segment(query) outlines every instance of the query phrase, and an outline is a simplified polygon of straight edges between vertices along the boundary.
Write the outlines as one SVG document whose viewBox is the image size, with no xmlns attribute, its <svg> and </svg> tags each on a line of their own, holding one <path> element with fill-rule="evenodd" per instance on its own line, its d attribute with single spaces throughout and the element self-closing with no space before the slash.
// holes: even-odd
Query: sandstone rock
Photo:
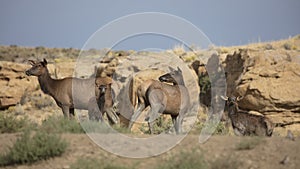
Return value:
<svg viewBox="0 0 300 169">
<path fill-rule="evenodd" d="M 30 67 L 30 66 L 23 64 L 14 63 L 10 62 L 2 61 L 0 63 L 0 82 L 1 86 L 0 95 L 0 109 L 5 109 L 9 107 L 10 106 L 15 105 L 19 102 L 25 91 L 31 91 L 35 89 L 37 85 L 37 82 L 32 80 L 34 79 L 25 75 L 24 71 Z"/>
<path fill-rule="evenodd" d="M 240 50 L 232 55 L 228 55 L 225 61 L 226 66 L 225 70 L 227 74 L 227 95 L 240 95 L 245 97 L 240 101 L 239 106 L 243 109 L 256 111 L 270 117 L 276 124 L 288 124 L 294 122 L 300 122 L 299 116 L 300 112 L 300 90 L 299 86 L 300 82 L 300 65 L 297 61 L 297 54 L 293 52 L 281 51 L 283 50 L 276 50 L 261 51 L 257 50 Z"/>
</svg>

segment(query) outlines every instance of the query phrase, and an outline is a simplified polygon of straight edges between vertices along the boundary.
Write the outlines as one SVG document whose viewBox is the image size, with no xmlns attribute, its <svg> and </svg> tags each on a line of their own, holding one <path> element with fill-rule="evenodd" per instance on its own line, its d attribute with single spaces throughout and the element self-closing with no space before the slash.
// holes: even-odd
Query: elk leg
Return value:
<svg viewBox="0 0 300 169">
<path fill-rule="evenodd" d="M 158 103 L 154 104 L 152 104 L 151 107 L 151 109 L 148 120 L 148 124 L 150 132 L 150 134 L 153 134 L 153 125 L 155 122 L 155 121 L 159 116 L 159 112 L 163 107 L 164 106 Z"/>
<path fill-rule="evenodd" d="M 64 106 L 61 107 L 65 118 L 70 118 L 70 114 L 69 109 L 70 111 L 69 106 L 62 105 Z"/>
<path fill-rule="evenodd" d="M 182 115 L 178 115 L 178 116 L 175 121 L 174 127 L 175 127 L 176 134 L 178 134 L 182 133 L 182 126 L 183 116 Z"/>
<path fill-rule="evenodd" d="M 129 128 L 130 130 L 132 126 L 134 122 L 135 122 L 142 112 L 143 109 L 144 111 L 145 105 L 146 104 L 139 104 L 139 105 L 136 112 L 135 111 L 131 118 L 129 126 Z"/>
<path fill-rule="evenodd" d="M 75 117 L 75 115 L 74 108 L 69 108 L 70 118 L 74 119 Z"/>
<path fill-rule="evenodd" d="M 112 106 L 111 108 L 106 108 L 106 113 L 108 117 L 110 124 L 118 124 L 120 120 L 118 115 L 117 114 L 114 110 Z"/>
<path fill-rule="evenodd" d="M 88 105 L 88 110 L 89 120 L 95 121 L 94 120 L 98 121 L 102 121 L 102 114 L 98 106 L 97 101 L 94 97 L 90 99 Z"/>
</svg>

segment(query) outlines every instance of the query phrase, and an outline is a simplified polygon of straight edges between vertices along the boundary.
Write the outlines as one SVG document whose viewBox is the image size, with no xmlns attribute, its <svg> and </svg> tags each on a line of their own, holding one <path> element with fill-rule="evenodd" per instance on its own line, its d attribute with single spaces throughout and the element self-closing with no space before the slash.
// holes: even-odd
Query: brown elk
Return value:
<svg viewBox="0 0 300 169">
<path fill-rule="evenodd" d="M 232 126 L 234 130 L 235 135 L 241 136 L 241 135 L 245 136 L 246 135 L 267 136 L 271 136 L 273 131 L 274 127 L 273 123 L 267 118 L 266 117 L 257 115 L 251 114 L 246 111 L 240 110 L 237 102 L 241 100 L 243 98 L 241 97 L 227 97 L 221 96 L 221 98 L 227 102 L 228 110 L 228 115 L 231 121 Z"/>
<path fill-rule="evenodd" d="M 148 121 L 150 133 L 153 133 L 153 123 L 155 119 L 159 116 L 159 113 L 171 115 L 173 124 L 174 124 L 175 130 L 177 134 L 182 132 L 182 125 L 183 119 L 189 108 L 190 103 L 190 99 L 188 91 L 185 86 L 183 78 L 181 69 L 179 67 L 178 70 L 171 69 L 171 72 L 161 76 L 159 78 L 160 81 L 154 80 L 148 80 L 143 83 L 139 86 L 137 90 L 138 104 L 136 112 L 133 115 L 131 119 L 131 123 L 129 127 L 131 127 L 133 123 L 145 108 L 145 107 L 150 106 L 149 117 L 145 119 Z M 171 85 L 163 82 L 174 83 Z"/>
<path fill-rule="evenodd" d="M 89 107 L 94 106 L 91 100 L 92 97 L 95 97 L 95 90 L 93 90 L 95 86 L 95 78 L 83 79 L 76 78 L 72 77 L 69 77 L 61 79 L 52 79 L 47 68 L 47 62 L 45 58 L 42 62 L 36 62 L 29 59 L 29 63 L 33 66 L 29 69 L 25 71 L 26 75 L 31 76 L 37 76 L 41 89 L 44 93 L 49 95 L 53 97 L 57 104 L 62 110 L 65 117 L 69 118 L 74 116 L 74 109 L 83 109 L 88 110 Z M 104 84 L 106 84 L 106 78 L 98 79 Z"/>
<path fill-rule="evenodd" d="M 100 91 L 99 96 L 97 92 L 96 93 L 97 102 L 101 113 L 104 114 L 105 112 L 107 116 L 110 123 L 111 124 L 115 124 L 119 123 L 120 120 L 116 112 L 116 109 L 114 108 L 113 95 L 113 91 L 111 87 L 111 83 L 104 85 L 100 83 L 102 83 L 101 79 L 97 79 L 96 82 L 96 87 L 98 87 Z"/>
</svg>

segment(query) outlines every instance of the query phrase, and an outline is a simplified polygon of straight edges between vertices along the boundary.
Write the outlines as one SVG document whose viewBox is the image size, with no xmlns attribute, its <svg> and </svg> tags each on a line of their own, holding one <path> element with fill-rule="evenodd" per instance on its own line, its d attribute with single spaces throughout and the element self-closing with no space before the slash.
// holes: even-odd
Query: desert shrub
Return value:
<svg viewBox="0 0 300 169">
<path fill-rule="evenodd" d="M 46 97 L 47 98 L 41 98 L 34 101 L 34 106 L 39 109 L 43 109 L 43 108 L 52 106 L 54 105 L 52 100 L 50 98 Z"/>
<path fill-rule="evenodd" d="M 246 140 L 243 140 L 236 145 L 236 149 L 239 150 L 250 150 L 255 148 L 255 147 L 263 142 L 262 138 L 258 137 L 253 137 Z"/>
<path fill-rule="evenodd" d="M 166 161 L 156 167 L 158 169 L 207 169 L 208 167 L 208 165 L 200 151 L 196 149 L 190 151 L 189 152 L 187 151 L 179 152 L 181 153 L 172 156 Z"/>
<path fill-rule="evenodd" d="M 153 125 L 153 132 L 155 132 L 151 134 L 159 134 L 164 132 L 168 132 L 173 126 L 172 120 L 170 118 L 166 118 L 166 116 L 159 116 L 155 121 L 155 123 Z M 148 126 L 148 124 L 143 124 L 140 128 L 141 131 L 146 134 L 150 134 L 150 130 Z"/>
<path fill-rule="evenodd" d="M 59 137 L 56 135 L 43 132 L 36 132 L 36 133 L 32 135 L 30 131 L 26 130 L 21 136 L 22 137 L 18 138 L 14 145 L 8 149 L 9 151 L 4 154 L 0 155 L 0 165 L 3 166 L 8 165 L 19 164 L 32 163 L 40 160 L 47 159 L 52 157 L 59 156 L 63 153 L 64 153 L 67 147 L 67 143 Z"/>
<path fill-rule="evenodd" d="M 286 43 L 282 46 L 287 50 L 291 50 L 291 44 L 287 43 Z"/>
<path fill-rule="evenodd" d="M 297 48 L 294 44 L 290 43 L 285 43 L 283 46 L 285 50 L 297 50 Z"/>
<path fill-rule="evenodd" d="M 119 125 L 114 125 L 111 127 L 119 133 L 123 133 L 126 134 L 127 133 L 131 133 L 130 129 L 127 127 Z"/>
<path fill-rule="evenodd" d="M 200 76 L 199 79 L 199 85 L 201 88 L 200 94 L 201 93 L 206 94 L 209 89 L 211 88 L 211 84 L 210 79 L 208 75 L 204 76 Z M 209 92 L 208 94 L 210 94 Z"/>
<path fill-rule="evenodd" d="M 0 133 L 11 133 L 20 132 L 29 127 L 31 127 L 31 124 L 27 121 L 30 121 L 26 118 L 22 118 L 18 119 L 15 117 L 11 115 L 4 115 L 2 112 L 0 115 Z"/>
<path fill-rule="evenodd" d="M 74 119 L 67 119 L 63 117 L 59 116 L 52 116 L 45 120 L 44 120 L 39 128 L 39 130 L 44 131 L 50 133 L 84 133 L 84 131 L 79 122 Z"/>
<path fill-rule="evenodd" d="M 226 126 L 226 122 L 224 122 L 220 121 L 217 125 L 213 133 L 211 134 L 216 135 L 225 135 L 229 133 L 229 129 Z M 203 121 L 199 121 L 195 123 L 193 133 L 195 133 L 195 134 L 200 132 L 205 126 L 205 122 Z"/>
<path fill-rule="evenodd" d="M 93 158 L 80 158 L 73 164 L 71 166 L 72 169 L 129 169 L 129 168 L 122 164 L 114 164 L 114 162 L 105 160 L 101 160 Z M 129 167 L 131 168 L 133 167 Z"/>
<path fill-rule="evenodd" d="M 273 50 L 274 49 L 272 45 L 273 44 L 269 44 L 269 43 L 265 45 L 264 48 L 266 50 Z"/>
<path fill-rule="evenodd" d="M 219 122 L 215 131 L 214 134 L 219 135 L 225 135 L 229 133 L 229 129 L 226 125 L 226 122 L 221 122 L 223 121 Z"/>
</svg>

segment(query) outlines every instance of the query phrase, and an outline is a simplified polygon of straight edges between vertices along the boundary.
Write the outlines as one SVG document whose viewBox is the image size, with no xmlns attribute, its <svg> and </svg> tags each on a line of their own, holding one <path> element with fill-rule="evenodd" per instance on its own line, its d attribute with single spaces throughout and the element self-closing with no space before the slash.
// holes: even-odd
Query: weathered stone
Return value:
<svg viewBox="0 0 300 169">
<path fill-rule="evenodd" d="M 299 86 L 300 82 L 300 65 L 297 61 L 297 54 L 284 52 L 278 49 L 279 50 L 261 51 L 240 50 L 232 55 L 228 55 L 225 62 L 226 66 L 225 68 L 227 75 L 228 88 L 227 93 L 229 95 L 240 95 L 245 97 L 239 103 L 240 108 L 259 112 L 270 117 L 272 121 L 278 124 L 289 124 L 295 122 L 299 123 L 300 105 L 300 90 Z"/>
</svg>

